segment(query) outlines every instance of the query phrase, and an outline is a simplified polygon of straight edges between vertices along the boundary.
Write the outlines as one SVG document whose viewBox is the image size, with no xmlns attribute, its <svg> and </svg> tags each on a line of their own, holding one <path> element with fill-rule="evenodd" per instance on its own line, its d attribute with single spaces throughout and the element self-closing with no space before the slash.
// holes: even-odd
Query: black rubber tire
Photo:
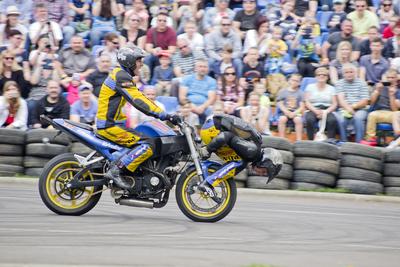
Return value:
<svg viewBox="0 0 400 267">
<path fill-rule="evenodd" d="M 295 170 L 294 173 L 293 180 L 294 182 L 305 183 L 319 184 L 319 185 L 332 187 L 335 186 L 336 182 L 336 176 L 326 173 L 314 171 L 304 170 Z"/>
<path fill-rule="evenodd" d="M 17 166 L 23 166 L 23 160 L 24 158 L 20 156 L 0 156 L 0 164 L 14 165 Z"/>
<path fill-rule="evenodd" d="M 0 155 L 3 156 L 23 156 L 24 152 L 24 147 L 20 145 L 10 144 L 0 144 Z"/>
<path fill-rule="evenodd" d="M 195 214 L 196 210 L 192 212 L 184 203 L 184 198 L 183 194 L 185 194 L 184 190 L 184 186 L 187 182 L 187 180 L 191 178 L 191 175 L 196 173 L 196 168 L 195 170 L 194 166 L 189 168 L 182 173 L 177 182 L 176 187 L 175 194 L 177 203 L 179 208 L 183 213 L 186 216 L 190 219 L 197 222 L 205 222 L 209 223 L 212 222 L 216 222 L 224 218 L 230 213 L 234 206 L 236 201 L 237 195 L 237 190 L 235 181 L 231 178 L 226 181 L 228 188 L 229 186 L 230 196 L 228 200 L 225 207 L 218 213 L 213 216 L 208 217 Z M 215 171 L 219 169 L 219 167 L 214 165 L 209 166 L 209 170 Z"/>
<path fill-rule="evenodd" d="M 312 157 L 329 159 L 336 160 L 339 158 L 339 149 L 337 146 L 327 143 L 323 142 L 309 141 L 298 141 L 294 143 L 293 148 L 293 152 L 296 157 L 300 156 L 303 157 Z"/>
<path fill-rule="evenodd" d="M 249 176 L 247 182 L 247 188 L 260 189 L 283 190 L 285 190 L 289 189 L 290 181 L 286 179 L 275 178 L 267 184 L 266 183 L 268 179 L 267 177 L 263 176 Z"/>
<path fill-rule="evenodd" d="M 383 164 L 381 160 L 379 160 L 362 156 L 347 154 L 343 155 L 342 155 L 340 162 L 341 167 L 351 167 L 368 170 L 376 172 L 377 172 L 381 173 Z"/>
<path fill-rule="evenodd" d="M 292 165 L 287 164 L 283 164 L 281 171 L 280 171 L 276 177 L 277 178 L 285 179 L 288 180 L 292 180 L 293 176 L 293 169 Z"/>
<path fill-rule="evenodd" d="M 27 168 L 42 168 L 46 165 L 49 160 L 49 158 L 36 157 L 30 156 L 25 156 L 24 159 L 24 167 Z"/>
<path fill-rule="evenodd" d="M 386 187 L 385 189 L 385 193 L 386 195 L 395 196 L 399 196 L 400 198 L 400 187 Z"/>
<path fill-rule="evenodd" d="M 86 213 L 95 207 L 100 199 L 102 192 L 100 192 L 90 197 L 88 201 L 82 206 L 78 208 L 74 209 L 67 209 L 59 206 L 55 203 L 49 198 L 49 193 L 46 188 L 48 176 L 49 176 L 55 167 L 64 162 L 77 162 L 73 154 L 69 153 L 65 153 L 57 156 L 48 162 L 39 178 L 39 184 L 38 184 L 40 196 L 45 205 L 52 211 L 57 214 L 61 215 L 65 215 L 78 216 Z M 102 190 L 102 186 L 93 187 L 95 192 Z"/>
<path fill-rule="evenodd" d="M 26 131 L 24 131 L 16 129 L 12 129 L 0 128 L 0 143 L 5 144 L 9 144 L 24 145 L 25 143 L 25 141 Z"/>
<path fill-rule="evenodd" d="M 262 147 L 267 147 L 274 148 L 280 150 L 292 151 L 292 145 L 287 139 L 279 137 L 269 136 L 264 136 L 262 137 L 263 141 Z"/>
<path fill-rule="evenodd" d="M 247 180 L 248 175 L 247 170 L 248 169 L 246 169 L 242 170 L 239 174 L 236 175 L 234 179 L 235 179 L 236 182 L 240 181 L 241 182 L 246 182 Z"/>
<path fill-rule="evenodd" d="M 398 163 L 385 163 L 383 169 L 383 175 L 386 176 L 399 176 L 400 174 L 400 164 Z"/>
<path fill-rule="evenodd" d="M 335 160 L 326 159 L 322 159 L 307 157 L 296 157 L 295 160 L 294 169 L 297 170 L 308 170 L 315 171 L 337 175 L 339 172 L 339 162 Z"/>
<path fill-rule="evenodd" d="M 400 187 L 400 177 L 386 176 L 384 177 L 383 178 L 383 182 L 382 182 L 385 187 Z"/>
<path fill-rule="evenodd" d="M 385 162 L 390 163 L 400 163 L 400 149 L 396 149 L 396 150 L 389 151 L 385 153 L 384 160 Z"/>
<path fill-rule="evenodd" d="M 42 168 L 36 167 L 38 168 L 25 168 L 25 175 L 35 177 L 40 177 L 40 176 L 42 173 L 44 169 L 42 166 Z"/>
<path fill-rule="evenodd" d="M 294 156 L 292 152 L 284 150 L 277 150 L 280 152 L 284 163 L 292 165 L 294 160 Z"/>
<path fill-rule="evenodd" d="M 18 173 L 19 174 L 25 173 L 24 172 L 24 168 L 22 166 L 18 166 L 5 164 L 0 164 L 0 176 L 8 176 L 8 174 L 12 174 L 10 175 L 13 176 Z"/>
<path fill-rule="evenodd" d="M 382 184 L 365 181 L 346 179 L 339 179 L 337 182 L 337 188 L 341 188 L 346 189 L 352 192 L 352 193 L 361 194 L 368 194 L 373 195 L 381 193 L 383 193 L 383 186 Z"/>
<path fill-rule="evenodd" d="M 70 152 L 74 154 L 78 154 L 84 156 L 86 156 L 90 154 L 93 150 L 85 145 L 78 142 L 75 142 L 71 144 L 70 148 Z"/>
<path fill-rule="evenodd" d="M 294 190 L 314 190 L 327 188 L 325 186 L 318 184 L 311 183 L 305 182 L 293 182 L 290 184 L 290 188 Z"/>
<path fill-rule="evenodd" d="M 340 179 L 348 179 L 366 181 L 377 183 L 381 183 L 382 181 L 382 177 L 381 173 L 363 169 L 350 167 L 342 167 L 341 166 L 339 175 Z"/>
<path fill-rule="evenodd" d="M 27 144 L 36 143 L 44 143 L 44 140 L 48 140 L 51 144 L 68 145 L 72 142 L 71 141 L 70 139 L 66 134 L 62 133 L 61 134 L 57 136 L 59 132 L 58 130 L 46 129 L 34 129 L 27 132 L 26 141 Z"/>
<path fill-rule="evenodd" d="M 26 155 L 31 156 L 35 156 L 49 158 L 68 152 L 69 148 L 70 147 L 62 145 L 56 144 L 51 144 L 35 143 L 31 143 L 26 146 Z"/>
<path fill-rule="evenodd" d="M 372 158 L 379 160 L 383 159 L 383 151 L 378 148 L 377 148 L 356 143 L 345 142 L 340 148 L 340 152 L 343 154 L 348 154 L 357 155 L 365 157 Z"/>
</svg>

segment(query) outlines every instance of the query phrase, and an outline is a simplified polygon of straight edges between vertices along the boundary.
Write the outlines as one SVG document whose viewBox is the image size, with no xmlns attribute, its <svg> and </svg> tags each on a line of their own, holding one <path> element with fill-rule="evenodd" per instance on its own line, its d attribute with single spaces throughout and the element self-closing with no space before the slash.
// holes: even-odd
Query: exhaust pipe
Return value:
<svg viewBox="0 0 400 267">
<path fill-rule="evenodd" d="M 154 206 L 154 202 L 152 201 L 147 201 L 131 199 L 120 199 L 119 202 L 120 205 L 130 206 L 135 207 L 139 207 L 152 209 Z"/>
</svg>

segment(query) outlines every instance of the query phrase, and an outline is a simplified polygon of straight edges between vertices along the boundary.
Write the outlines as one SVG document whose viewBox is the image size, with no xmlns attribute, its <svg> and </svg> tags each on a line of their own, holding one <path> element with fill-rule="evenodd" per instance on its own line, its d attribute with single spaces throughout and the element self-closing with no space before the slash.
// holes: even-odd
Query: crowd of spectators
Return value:
<svg viewBox="0 0 400 267">
<path fill-rule="evenodd" d="M 41 114 L 90 124 L 94 123 L 100 89 L 110 70 L 118 66 L 117 53 L 120 46 L 135 45 L 149 53 L 144 60 L 145 65 L 134 80 L 139 89 L 149 98 L 156 101 L 160 95 L 175 98 L 179 106 L 178 111 L 194 125 L 200 125 L 208 115 L 220 112 L 237 116 L 254 125 L 262 134 L 269 135 L 273 126 L 277 126 L 279 136 L 285 137 L 288 128 L 294 128 L 297 140 L 302 140 L 304 128 L 307 138 L 313 141 L 320 122 L 325 121 L 328 141 L 335 142 L 336 135 L 345 143 L 353 133 L 355 141 L 370 145 L 376 145 L 376 123 L 392 123 L 395 135 L 400 135 L 400 92 L 399 88 L 400 58 L 400 0 L 205 0 L 0 0 L 0 127 L 25 129 L 50 127 L 39 120 Z M 130 128 L 141 122 L 149 119 L 127 104 L 125 110 Z"/>
</svg>

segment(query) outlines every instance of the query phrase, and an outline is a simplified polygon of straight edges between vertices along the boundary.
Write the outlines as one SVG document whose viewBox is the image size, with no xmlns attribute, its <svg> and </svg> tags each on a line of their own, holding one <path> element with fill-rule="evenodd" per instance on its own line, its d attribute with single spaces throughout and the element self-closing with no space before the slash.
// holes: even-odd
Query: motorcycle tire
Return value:
<svg viewBox="0 0 400 267">
<path fill-rule="evenodd" d="M 81 168 L 72 153 L 64 153 L 52 159 L 45 165 L 42 173 L 39 179 L 39 191 L 41 199 L 48 208 L 55 213 L 61 215 L 65 215 L 78 216 L 86 213 L 95 207 L 100 199 L 102 193 L 101 191 L 103 186 L 89 187 L 77 189 L 65 189 L 65 186 Z M 82 176 L 83 180 L 93 180 L 94 178 L 89 171 Z M 72 171 L 65 171 L 65 169 L 69 169 Z M 100 193 L 93 194 L 98 191 Z"/>
<path fill-rule="evenodd" d="M 237 196 L 237 188 L 233 178 L 221 181 L 215 188 L 217 195 L 222 201 L 221 203 L 215 202 L 212 198 L 191 188 L 200 182 L 200 177 L 198 177 L 195 167 L 193 165 L 183 173 L 178 180 L 176 187 L 176 199 L 178 206 L 185 216 L 194 221 L 199 222 L 216 222 L 222 219 L 230 213 L 235 204 Z M 200 201 L 195 203 L 191 196 L 196 194 L 195 201 L 199 200 L 209 206 L 212 204 L 217 204 L 212 207 L 206 208 L 198 206 Z M 211 165 L 208 169 L 209 174 L 218 170 L 218 166 Z"/>
</svg>

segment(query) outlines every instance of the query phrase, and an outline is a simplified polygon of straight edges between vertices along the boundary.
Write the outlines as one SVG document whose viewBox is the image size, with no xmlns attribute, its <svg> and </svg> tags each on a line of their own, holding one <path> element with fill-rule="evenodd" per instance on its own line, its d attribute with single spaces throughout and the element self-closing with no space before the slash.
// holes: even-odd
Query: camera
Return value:
<svg viewBox="0 0 400 267">
<path fill-rule="evenodd" d="M 383 86 L 390 86 L 391 84 L 392 83 L 385 81 L 387 82 L 381 82 Z"/>
<path fill-rule="evenodd" d="M 51 49 L 51 45 L 50 44 L 46 44 L 45 47 L 45 48 L 50 49 Z"/>
</svg>

